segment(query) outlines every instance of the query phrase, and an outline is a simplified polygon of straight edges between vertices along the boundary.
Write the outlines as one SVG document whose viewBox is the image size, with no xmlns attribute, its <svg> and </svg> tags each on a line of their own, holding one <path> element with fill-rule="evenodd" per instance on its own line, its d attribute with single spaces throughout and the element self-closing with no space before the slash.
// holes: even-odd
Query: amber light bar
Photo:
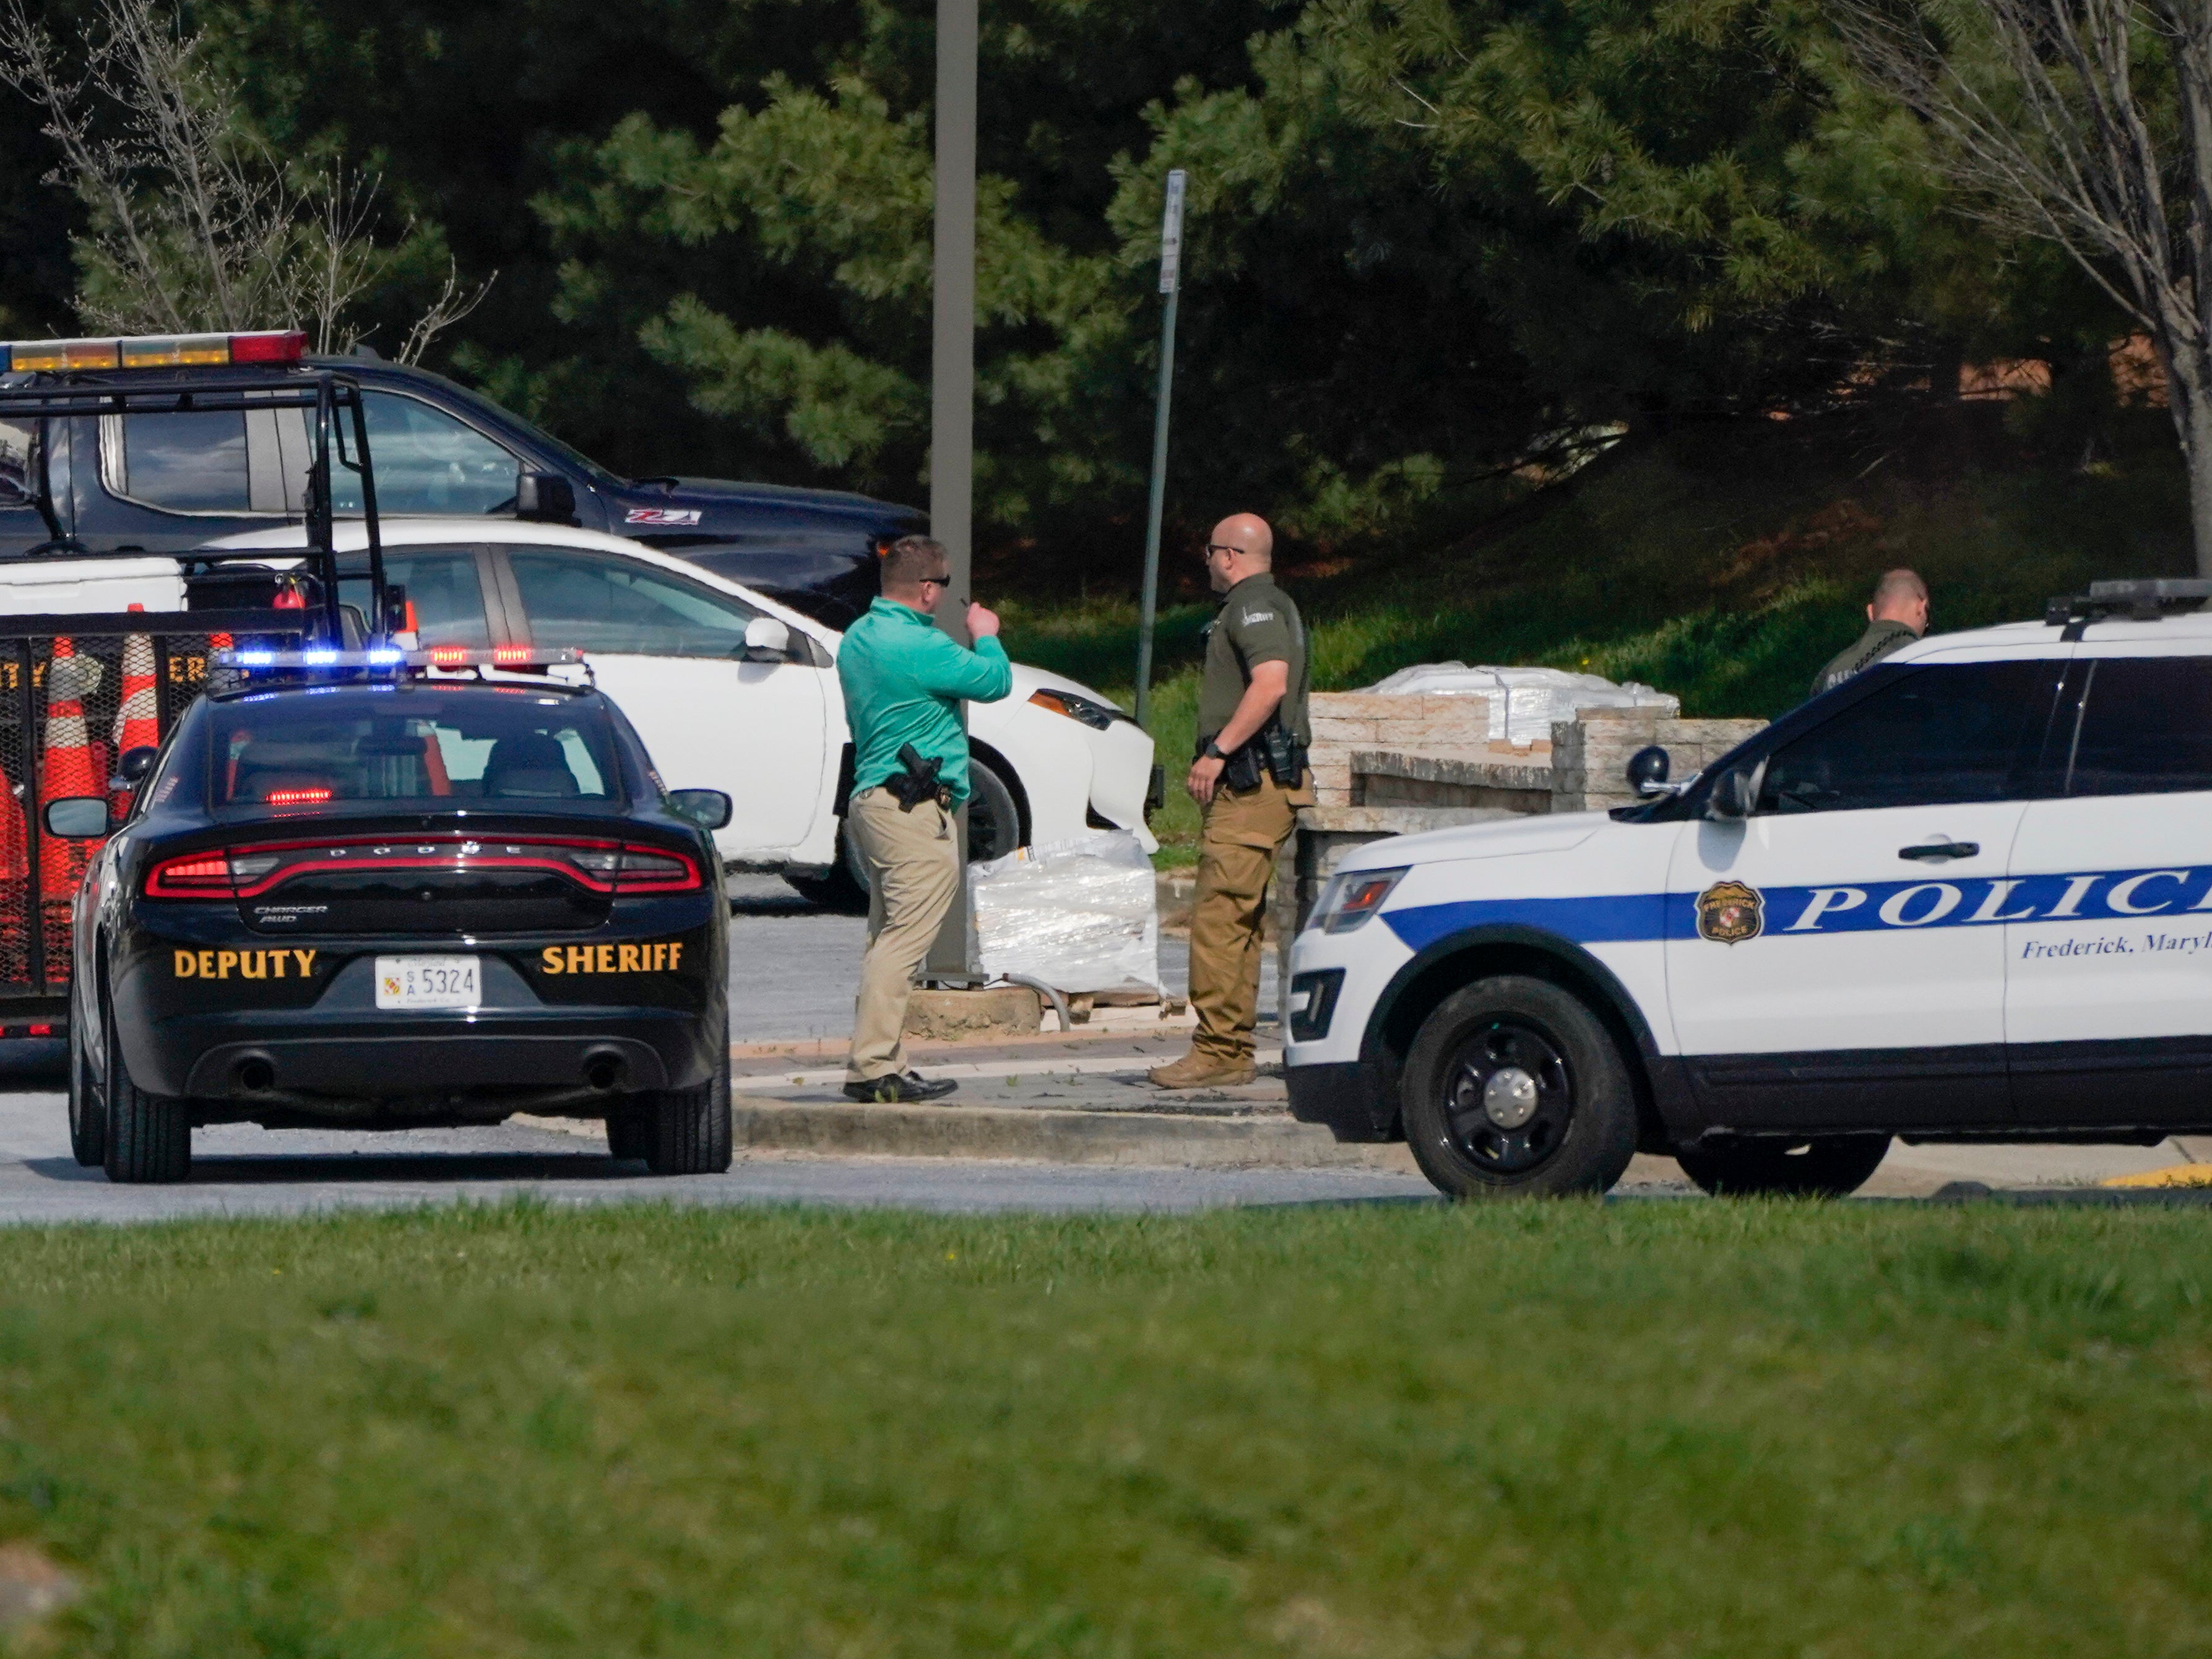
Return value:
<svg viewBox="0 0 2212 1659">
<path fill-rule="evenodd" d="M 272 331 L 245 333 L 99 338 L 15 342 L 5 346 L 9 368 L 14 372 L 295 363 L 305 356 L 306 335 L 299 331 Z"/>
</svg>

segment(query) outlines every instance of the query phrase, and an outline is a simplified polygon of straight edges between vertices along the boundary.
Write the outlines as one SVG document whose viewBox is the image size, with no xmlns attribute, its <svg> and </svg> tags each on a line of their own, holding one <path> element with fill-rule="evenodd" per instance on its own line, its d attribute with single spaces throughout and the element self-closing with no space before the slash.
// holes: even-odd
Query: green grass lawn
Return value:
<svg viewBox="0 0 2212 1659">
<path fill-rule="evenodd" d="M 31 1540 L 86 1580 L 86 1599 L 16 1652 L 153 1656 L 1582 1656 L 2200 1655 L 2212 1648 L 2212 1315 L 2207 1210 L 1562 1203 L 1498 1207 L 1332 1207 L 1162 1218 L 926 1218 L 895 1213 L 539 1208 L 0 1233 L 0 1540 Z"/>
</svg>

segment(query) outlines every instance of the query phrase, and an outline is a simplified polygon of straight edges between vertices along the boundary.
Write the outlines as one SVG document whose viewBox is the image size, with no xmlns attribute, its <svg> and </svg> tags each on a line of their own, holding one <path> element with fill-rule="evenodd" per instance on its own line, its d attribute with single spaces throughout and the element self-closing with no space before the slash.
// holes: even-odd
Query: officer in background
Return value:
<svg viewBox="0 0 2212 1659">
<path fill-rule="evenodd" d="M 901 1103 L 939 1098 L 957 1088 L 950 1079 L 923 1079 L 908 1068 L 902 1045 L 903 1024 L 915 978 L 943 923 L 962 878 L 953 815 L 969 792 L 969 758 L 960 702 L 999 701 L 1012 690 L 1011 665 L 998 639 L 999 617 L 971 602 L 966 621 L 975 647 L 964 649 L 938 628 L 933 614 L 951 579 L 946 549 L 931 538 L 910 535 L 894 543 L 881 560 L 881 595 L 844 635 L 836 664 L 855 754 L 846 829 L 866 872 L 870 890 L 869 917 L 844 1093 L 857 1101 Z"/>
<path fill-rule="evenodd" d="M 1829 662 L 1814 679 L 1809 695 L 1816 697 L 1925 635 L 1929 621 L 1929 592 L 1924 580 L 1913 571 L 1901 568 L 1887 572 L 1879 581 L 1866 611 L 1870 624 L 1860 639 Z"/>
<path fill-rule="evenodd" d="M 1232 1085 L 1252 1082 L 1266 896 L 1277 853 L 1295 826 L 1295 810 L 1315 800 L 1307 767 L 1309 664 L 1305 631 L 1296 607 L 1272 578 L 1272 530 L 1255 514 L 1237 514 L 1216 526 L 1204 555 L 1212 587 L 1225 598 L 1209 633 L 1199 709 L 1199 751 L 1187 784 L 1205 815 L 1190 933 L 1189 997 L 1198 1022 L 1192 1050 L 1186 1057 L 1148 1073 L 1164 1089 Z"/>
</svg>

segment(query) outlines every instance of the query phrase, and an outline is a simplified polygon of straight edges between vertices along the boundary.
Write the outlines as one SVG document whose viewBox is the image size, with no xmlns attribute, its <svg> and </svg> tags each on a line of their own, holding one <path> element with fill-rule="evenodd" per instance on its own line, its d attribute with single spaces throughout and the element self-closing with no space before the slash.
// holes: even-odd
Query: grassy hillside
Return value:
<svg viewBox="0 0 2212 1659">
<path fill-rule="evenodd" d="M 2038 615 L 2045 599 L 2100 577 L 2191 574 L 2185 483 L 2163 415 L 2144 411 L 2115 457 L 2083 466 L 2040 457 L 2008 435 L 2001 408 L 1974 405 L 1851 426 L 1692 427 L 1652 444 L 1622 449 L 1453 547 L 1327 558 L 1291 553 L 1283 574 L 1313 626 L 1316 689 L 1357 689 L 1408 665 L 1443 660 L 1547 665 L 1646 682 L 1678 696 L 1692 715 L 1770 716 L 1796 703 L 1814 672 L 1862 629 L 1866 593 L 1882 569 L 1906 563 L 1929 578 L 1937 632 Z M 1068 605 L 1022 601 L 1007 605 L 1008 635 L 1018 657 L 1066 672 L 1125 700 L 1133 688 L 1137 607 L 1124 599 Z M 1192 750 L 1200 631 L 1211 613 L 1188 554 L 1178 555 L 1162 613 L 1152 727 L 1172 778 Z M 1171 859 L 1191 857 L 1198 817 L 1176 787 L 1156 826 Z"/>
</svg>

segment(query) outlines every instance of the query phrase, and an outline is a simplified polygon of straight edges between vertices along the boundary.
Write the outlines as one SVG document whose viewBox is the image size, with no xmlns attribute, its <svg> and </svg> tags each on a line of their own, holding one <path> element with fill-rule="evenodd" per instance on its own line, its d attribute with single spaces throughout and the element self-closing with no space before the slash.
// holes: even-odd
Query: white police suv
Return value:
<svg viewBox="0 0 2212 1659">
<path fill-rule="evenodd" d="M 1871 1175 L 1892 1139 L 2154 1142 L 2173 1133 L 2212 1133 L 2212 582 L 2097 583 L 2085 598 L 2054 601 L 2046 619 L 1923 640 L 1780 719 L 1686 784 L 1664 784 L 1663 757 L 1648 750 L 1630 765 L 1650 799 L 1637 806 L 1433 832 L 1362 848 L 1332 879 L 1293 947 L 1287 1075 L 1293 1113 L 1353 1139 L 1405 1139 L 1436 1185 L 1458 1196 L 1605 1191 L 1638 1150 L 1671 1154 L 1709 1192 L 1848 1193 Z"/>
</svg>

